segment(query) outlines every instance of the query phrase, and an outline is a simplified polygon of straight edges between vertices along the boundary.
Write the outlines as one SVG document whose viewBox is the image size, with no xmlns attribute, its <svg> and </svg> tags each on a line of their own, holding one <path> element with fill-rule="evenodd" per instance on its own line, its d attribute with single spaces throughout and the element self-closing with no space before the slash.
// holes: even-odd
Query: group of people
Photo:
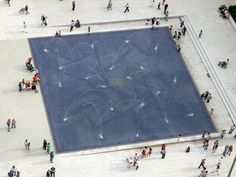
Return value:
<svg viewBox="0 0 236 177">
<path fill-rule="evenodd" d="M 20 177 L 20 173 L 14 165 L 13 165 L 9 172 L 8 173 L 8 177 Z"/>
<path fill-rule="evenodd" d="M 8 131 L 9 133 L 11 129 L 16 128 L 16 121 L 13 117 L 12 121 L 11 119 L 8 119 L 6 124 L 7 124 Z"/>
<path fill-rule="evenodd" d="M 25 79 L 21 79 L 23 80 L 18 83 L 18 88 L 19 92 L 31 90 L 35 92 L 36 93 L 38 93 L 37 86 L 39 84 L 40 80 L 39 76 L 37 70 L 32 79 L 32 81 L 27 80 L 26 82 Z M 32 61 L 32 57 L 28 58 L 28 59 L 26 63 L 26 66 L 27 70 L 31 71 L 31 72 L 35 71 L 35 69 L 32 64 L 31 61 Z"/>
<path fill-rule="evenodd" d="M 218 66 L 222 68 L 225 68 L 226 69 L 228 65 L 229 61 L 229 59 L 225 60 L 227 61 L 219 61 Z"/>
<path fill-rule="evenodd" d="M 147 157 L 151 156 L 152 152 L 152 148 L 145 147 L 141 152 L 141 153 L 139 156 L 138 153 L 134 153 L 136 154 L 132 157 L 126 157 L 126 160 L 128 164 L 128 168 L 136 168 L 134 169 L 138 170 L 140 166 L 140 160 L 146 157 Z"/>
<path fill-rule="evenodd" d="M 55 177 L 55 173 L 56 171 L 55 167 L 51 167 L 51 169 L 48 169 L 46 173 L 46 177 Z"/>
<path fill-rule="evenodd" d="M 53 163 L 54 155 L 54 151 L 51 151 L 51 146 L 50 142 L 47 142 L 46 138 L 45 140 L 44 138 L 43 143 L 42 149 L 44 150 L 49 154 L 50 158 L 50 162 Z"/>
<path fill-rule="evenodd" d="M 80 20 L 79 19 L 75 20 L 77 21 L 71 20 L 70 27 L 70 32 L 72 32 L 74 28 L 74 27 L 79 28 L 81 27 Z"/>
<path fill-rule="evenodd" d="M 201 99 L 207 100 L 206 101 L 208 104 L 212 98 L 212 94 L 208 91 L 205 91 L 205 92 L 201 94 Z"/>
<path fill-rule="evenodd" d="M 216 169 L 209 173 L 217 173 L 219 176 L 219 171 L 220 167 L 223 157 L 227 157 L 225 156 L 228 155 L 230 156 L 233 150 L 233 145 L 226 145 L 222 153 L 222 155 L 218 161 L 216 165 Z M 202 134 L 203 144 L 203 146 L 204 150 L 208 150 L 209 142 L 209 141 L 211 138 L 210 133 L 208 131 L 204 130 Z M 199 166 L 198 165 L 198 169 L 203 168 L 200 173 L 199 177 L 207 177 L 208 173 L 209 170 L 207 170 L 206 165 L 206 158 L 202 159 Z M 212 152 L 215 153 L 219 146 L 219 141 L 218 139 L 214 141 L 212 149 Z M 235 125 L 232 125 L 230 129 L 228 134 L 232 134 L 235 128 Z M 227 130 L 224 130 L 224 134 L 226 131 Z"/>
</svg>

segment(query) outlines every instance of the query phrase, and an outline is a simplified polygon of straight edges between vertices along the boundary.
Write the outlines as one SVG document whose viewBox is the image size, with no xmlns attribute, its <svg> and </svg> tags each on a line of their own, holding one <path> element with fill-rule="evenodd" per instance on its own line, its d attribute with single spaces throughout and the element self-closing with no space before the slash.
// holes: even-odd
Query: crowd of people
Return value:
<svg viewBox="0 0 236 177">
<path fill-rule="evenodd" d="M 40 79 L 37 69 L 36 71 L 32 63 L 32 57 L 30 57 L 26 62 L 26 66 L 27 70 L 31 71 L 31 72 L 35 71 L 35 73 L 32 79 L 33 80 L 29 80 L 21 79 L 23 80 L 18 83 L 18 88 L 19 92 L 25 91 L 29 91 L 31 90 L 35 92 L 36 93 L 38 93 L 37 85 L 40 83 Z"/>
</svg>

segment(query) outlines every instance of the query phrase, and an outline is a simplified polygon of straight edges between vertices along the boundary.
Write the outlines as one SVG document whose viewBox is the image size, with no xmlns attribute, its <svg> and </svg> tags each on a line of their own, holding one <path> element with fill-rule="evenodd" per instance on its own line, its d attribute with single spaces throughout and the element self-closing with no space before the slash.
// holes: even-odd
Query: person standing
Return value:
<svg viewBox="0 0 236 177">
<path fill-rule="evenodd" d="M 10 0 L 7 0 L 7 3 L 10 8 Z"/>
<path fill-rule="evenodd" d="M 202 166 L 204 170 L 205 168 L 206 170 L 205 166 L 205 163 L 206 159 L 202 159 L 200 165 L 198 167 L 199 170 Z"/>
<path fill-rule="evenodd" d="M 16 122 L 14 118 L 12 120 L 11 128 L 16 128 Z"/>
<path fill-rule="evenodd" d="M 75 5 L 76 7 L 75 1 L 72 1 L 72 11 L 76 10 L 75 9 Z"/>
<path fill-rule="evenodd" d="M 28 15 L 29 13 L 29 9 L 27 4 L 25 7 L 25 14 Z"/>
<path fill-rule="evenodd" d="M 74 21 L 75 20 L 71 20 L 70 28 L 70 32 L 72 32 L 75 24 Z"/>
<path fill-rule="evenodd" d="M 226 145 L 222 154 L 224 157 L 225 157 L 229 149 L 229 147 L 230 146 Z"/>
<path fill-rule="evenodd" d="M 50 153 L 50 162 L 53 163 L 54 156 L 54 152 L 52 150 Z"/>
<path fill-rule="evenodd" d="M 157 8 L 157 10 L 161 10 L 160 6 L 161 4 L 159 1 Z"/>
<path fill-rule="evenodd" d="M 8 132 L 10 132 L 11 119 L 8 119 L 7 122 Z"/>
<path fill-rule="evenodd" d="M 212 98 L 211 93 L 210 93 L 207 98 L 206 101 L 208 104 Z"/>
<path fill-rule="evenodd" d="M 129 12 L 129 4 L 127 3 L 125 6 L 124 5 L 125 9 L 124 13 Z"/>
<path fill-rule="evenodd" d="M 23 21 L 23 28 L 22 32 L 27 33 L 27 26 L 25 21 Z"/>
<path fill-rule="evenodd" d="M 166 150 L 164 149 L 162 149 L 161 152 L 162 157 L 160 158 L 164 159 L 166 155 Z"/>
<path fill-rule="evenodd" d="M 199 40 L 202 36 L 203 30 L 200 30 L 200 33 L 198 34 Z"/>
<path fill-rule="evenodd" d="M 29 149 L 30 143 L 27 138 L 24 143 L 26 151 L 27 150 L 31 150 Z"/>
<path fill-rule="evenodd" d="M 47 150 L 46 148 L 48 155 L 50 152 L 51 146 L 49 142 L 47 144 Z"/>
<path fill-rule="evenodd" d="M 45 150 L 47 149 L 47 140 L 45 138 L 43 141 L 43 145 L 42 149 Z"/>
<path fill-rule="evenodd" d="M 182 33 L 184 37 L 186 32 L 186 27 L 185 25 L 182 29 Z"/>
<path fill-rule="evenodd" d="M 228 149 L 227 155 L 228 154 L 230 156 L 233 150 L 233 146 L 231 144 Z"/>
<path fill-rule="evenodd" d="M 22 83 L 20 81 L 18 84 L 19 92 L 23 91 L 22 90 Z"/>
<path fill-rule="evenodd" d="M 184 21 L 182 19 L 180 22 L 180 27 L 181 29 L 184 25 Z"/>
</svg>

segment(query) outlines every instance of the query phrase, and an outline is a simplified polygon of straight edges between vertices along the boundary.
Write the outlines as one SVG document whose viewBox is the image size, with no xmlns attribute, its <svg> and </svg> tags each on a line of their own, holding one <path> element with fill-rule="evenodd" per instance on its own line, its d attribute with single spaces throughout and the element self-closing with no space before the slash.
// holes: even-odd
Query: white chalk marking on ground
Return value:
<svg viewBox="0 0 236 177">
<path fill-rule="evenodd" d="M 158 48 L 158 45 L 156 45 L 154 49 L 155 50 L 159 49 Z"/>
<path fill-rule="evenodd" d="M 158 91 L 155 93 L 156 95 L 160 94 L 160 91 Z"/>
<path fill-rule="evenodd" d="M 94 44 L 89 45 L 92 47 L 90 48 L 94 48 Z"/>
<path fill-rule="evenodd" d="M 100 85 L 101 88 L 106 88 L 108 86 L 104 85 Z"/>
<path fill-rule="evenodd" d="M 58 86 L 61 87 L 62 87 L 62 83 L 60 82 L 58 82 Z"/>
<path fill-rule="evenodd" d="M 177 81 L 177 77 L 175 76 L 173 80 L 173 83 L 176 83 Z"/>
<path fill-rule="evenodd" d="M 68 117 L 64 117 L 63 120 L 65 123 L 69 118 Z"/>
<path fill-rule="evenodd" d="M 139 137 L 139 133 L 138 134 L 137 132 L 136 137 Z"/>
<path fill-rule="evenodd" d="M 140 68 L 143 70 L 145 70 L 143 66 L 140 65 Z"/>
<path fill-rule="evenodd" d="M 127 79 L 132 80 L 132 77 L 128 76 L 126 76 Z"/>
<path fill-rule="evenodd" d="M 113 70 L 114 66 L 112 66 L 108 69 L 110 70 Z"/>
<path fill-rule="evenodd" d="M 129 40 L 125 40 L 126 43 L 128 44 L 130 41 Z"/>
<path fill-rule="evenodd" d="M 169 122 L 167 118 L 165 118 L 165 121 L 168 125 Z"/>
<path fill-rule="evenodd" d="M 143 102 L 139 104 L 138 108 L 141 108 L 145 106 L 145 103 Z"/>
<path fill-rule="evenodd" d="M 194 115 L 194 113 L 190 113 L 189 112 L 188 117 L 193 117 Z"/>
<path fill-rule="evenodd" d="M 114 108 L 112 107 L 109 108 L 111 109 L 109 110 L 114 111 Z"/>
<path fill-rule="evenodd" d="M 99 135 L 100 139 L 103 139 L 103 134 L 101 132 Z"/>
</svg>

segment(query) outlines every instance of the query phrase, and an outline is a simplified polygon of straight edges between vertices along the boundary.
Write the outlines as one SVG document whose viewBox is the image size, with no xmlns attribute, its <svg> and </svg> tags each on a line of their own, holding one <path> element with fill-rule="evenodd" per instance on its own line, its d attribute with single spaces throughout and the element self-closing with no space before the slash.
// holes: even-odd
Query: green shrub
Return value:
<svg viewBox="0 0 236 177">
<path fill-rule="evenodd" d="M 236 22 L 236 5 L 232 6 L 229 6 L 229 11 L 231 15 L 235 22 Z"/>
</svg>

